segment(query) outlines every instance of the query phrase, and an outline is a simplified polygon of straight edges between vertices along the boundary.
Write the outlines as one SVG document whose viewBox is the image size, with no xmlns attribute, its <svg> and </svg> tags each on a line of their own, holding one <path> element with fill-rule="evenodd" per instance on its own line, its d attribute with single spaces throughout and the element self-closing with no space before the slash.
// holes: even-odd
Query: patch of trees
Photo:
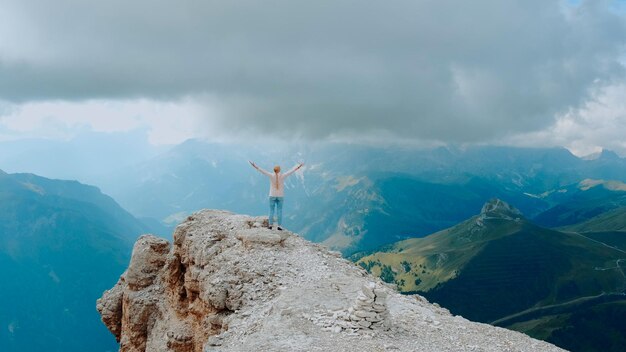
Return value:
<svg viewBox="0 0 626 352">
<path fill-rule="evenodd" d="M 401 264 L 406 274 L 407 273 L 411 271 L 411 265 L 408 261 L 404 260 L 406 261 L 402 261 Z"/>
</svg>

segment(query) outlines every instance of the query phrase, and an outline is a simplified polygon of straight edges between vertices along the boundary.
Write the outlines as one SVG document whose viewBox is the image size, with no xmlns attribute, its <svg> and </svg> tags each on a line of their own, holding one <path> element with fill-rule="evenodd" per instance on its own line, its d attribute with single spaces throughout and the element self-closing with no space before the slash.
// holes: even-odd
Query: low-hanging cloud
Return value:
<svg viewBox="0 0 626 352">
<path fill-rule="evenodd" d="M 527 147 L 548 146 L 556 145 L 566 147 L 576 155 L 583 156 L 598 152 L 603 149 L 607 149 L 615 151 L 622 156 L 626 157 L 626 139 L 624 139 L 624 126 L 626 126 L 626 83 L 607 86 L 592 91 L 592 99 L 578 109 L 573 109 L 557 117 L 553 125 L 543 130 L 511 136 L 505 141 L 500 141 L 504 144 L 509 144 Z"/>
<path fill-rule="evenodd" d="M 85 2 L 67 0 L 51 1 L 14 1 L 6 1 L 0 14 L 0 99 L 21 103 L 36 100 L 142 99 L 163 100 L 194 99 L 206 105 L 208 125 L 223 131 L 312 138 L 379 133 L 397 138 L 465 142 L 492 140 L 513 134 L 537 131 L 554 124 L 556 117 L 593 99 L 591 88 L 624 81 L 624 66 L 620 63 L 626 43 L 625 16 L 612 9 L 615 1 L 591 0 L 573 6 L 558 0 L 501 1 L 368 1 L 346 0 L 322 1 L 177 1 L 153 0 Z"/>
</svg>

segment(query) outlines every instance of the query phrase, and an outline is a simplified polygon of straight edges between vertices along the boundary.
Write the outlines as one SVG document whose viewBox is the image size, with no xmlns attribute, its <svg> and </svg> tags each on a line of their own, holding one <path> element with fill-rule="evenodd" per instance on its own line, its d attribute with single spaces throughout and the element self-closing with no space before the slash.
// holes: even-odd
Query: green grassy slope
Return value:
<svg viewBox="0 0 626 352">
<path fill-rule="evenodd" d="M 562 330 L 571 325 L 575 331 L 585 325 L 582 317 L 599 305 L 619 302 L 624 298 L 626 253 L 618 248 L 626 242 L 614 240 L 613 244 L 602 243 L 603 236 L 621 240 L 626 237 L 617 237 L 615 232 L 610 236 L 599 233 L 588 235 L 547 229 L 535 225 L 509 209 L 501 209 L 479 215 L 448 229 L 420 239 L 410 239 L 385 247 L 382 251 L 363 256 L 356 262 L 387 282 L 394 282 L 403 293 L 416 292 L 469 319 L 511 327 L 562 344 L 563 338 L 573 333 Z M 598 322 L 598 333 L 617 329 L 610 318 Z M 588 350 L 574 341 L 567 345 L 575 350 Z M 618 343 L 626 334 L 625 330 L 612 340 Z M 559 315 L 548 324 L 541 319 Z"/>
<path fill-rule="evenodd" d="M 573 225 L 562 228 L 564 230 L 572 232 L 593 232 L 622 231 L 626 231 L 626 206 L 624 206 L 601 214 L 586 221 Z"/>
<path fill-rule="evenodd" d="M 527 224 L 516 233 L 491 241 L 461 269 L 457 277 L 436 287 L 425 293 L 426 297 L 440 303 L 456 313 L 482 321 L 487 322 L 534 307 L 561 303 L 581 297 L 597 295 L 603 292 L 613 292 L 624 286 L 625 279 L 619 270 L 596 270 L 596 268 L 614 267 L 617 260 L 625 258 L 624 254 L 575 234 L 564 234 Z"/>
<path fill-rule="evenodd" d="M 575 185 L 571 185 L 563 189 L 564 193 L 553 193 L 549 198 L 557 204 L 551 208 L 544 211 L 533 218 L 533 222 L 543 227 L 554 228 L 559 228 L 567 226 L 573 226 L 610 212 L 621 207 L 626 207 L 626 193 L 624 184 L 618 181 L 586 180 Z"/>
<path fill-rule="evenodd" d="M 624 317 L 626 313 L 626 298 L 614 302 L 600 303 L 584 307 L 578 307 L 574 310 L 557 314 L 544 316 L 526 321 L 519 322 L 505 327 L 522 332 L 536 338 L 545 340 L 572 351 L 593 351 L 622 352 L 626 343 L 626 321 Z"/>
</svg>

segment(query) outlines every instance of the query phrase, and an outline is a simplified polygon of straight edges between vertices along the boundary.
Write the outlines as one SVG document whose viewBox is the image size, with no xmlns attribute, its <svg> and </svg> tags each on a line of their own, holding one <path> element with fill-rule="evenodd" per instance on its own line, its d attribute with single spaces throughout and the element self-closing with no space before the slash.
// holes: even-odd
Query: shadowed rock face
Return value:
<svg viewBox="0 0 626 352">
<path fill-rule="evenodd" d="M 246 218 L 222 212 L 212 212 L 190 217 L 175 230 L 173 249 L 166 240 L 150 235 L 141 236 L 135 243 L 129 267 L 114 287 L 104 293 L 96 304 L 103 321 L 120 343 L 120 351 L 202 351 L 202 347 L 208 338 L 227 329 L 223 319 L 242 305 L 243 292 L 241 284 L 252 279 L 243 272 L 229 269 L 218 255 L 225 249 L 239 244 L 246 248 L 257 243 L 268 245 L 279 245 L 288 233 L 278 234 L 258 229 L 264 224 L 263 219 Z M 228 232 L 236 232 L 235 236 L 228 236 Z M 228 257 L 234 263 L 236 258 Z"/>
<path fill-rule="evenodd" d="M 361 268 L 319 245 L 311 243 L 288 231 L 272 231 L 266 228 L 268 219 L 238 215 L 222 211 L 206 210 L 194 214 L 176 228 L 172 247 L 166 240 L 149 235 L 140 236 L 135 245 L 129 267 L 113 288 L 105 292 L 96 304 L 103 321 L 120 343 L 120 351 L 181 352 L 230 351 L 338 351 L 395 349 L 401 351 L 425 351 L 453 349 L 472 344 L 485 351 L 498 351 L 512 345 L 519 351 L 558 351 L 556 347 L 515 332 L 470 322 L 460 317 L 451 316 L 447 310 L 430 304 L 420 296 L 401 296 L 377 278 L 371 277 Z"/>
</svg>

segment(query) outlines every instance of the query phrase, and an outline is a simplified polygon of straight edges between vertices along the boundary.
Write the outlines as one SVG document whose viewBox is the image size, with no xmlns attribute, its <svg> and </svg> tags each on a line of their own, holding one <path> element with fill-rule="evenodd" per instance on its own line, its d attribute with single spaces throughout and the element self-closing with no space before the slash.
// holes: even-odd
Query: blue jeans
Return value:
<svg viewBox="0 0 626 352">
<path fill-rule="evenodd" d="M 271 227 L 274 221 L 274 211 L 275 207 L 277 211 L 277 223 L 279 227 L 282 223 L 282 211 L 283 201 L 284 197 L 274 197 L 270 196 L 269 199 L 269 205 L 270 209 L 269 214 L 269 224 Z"/>
</svg>

